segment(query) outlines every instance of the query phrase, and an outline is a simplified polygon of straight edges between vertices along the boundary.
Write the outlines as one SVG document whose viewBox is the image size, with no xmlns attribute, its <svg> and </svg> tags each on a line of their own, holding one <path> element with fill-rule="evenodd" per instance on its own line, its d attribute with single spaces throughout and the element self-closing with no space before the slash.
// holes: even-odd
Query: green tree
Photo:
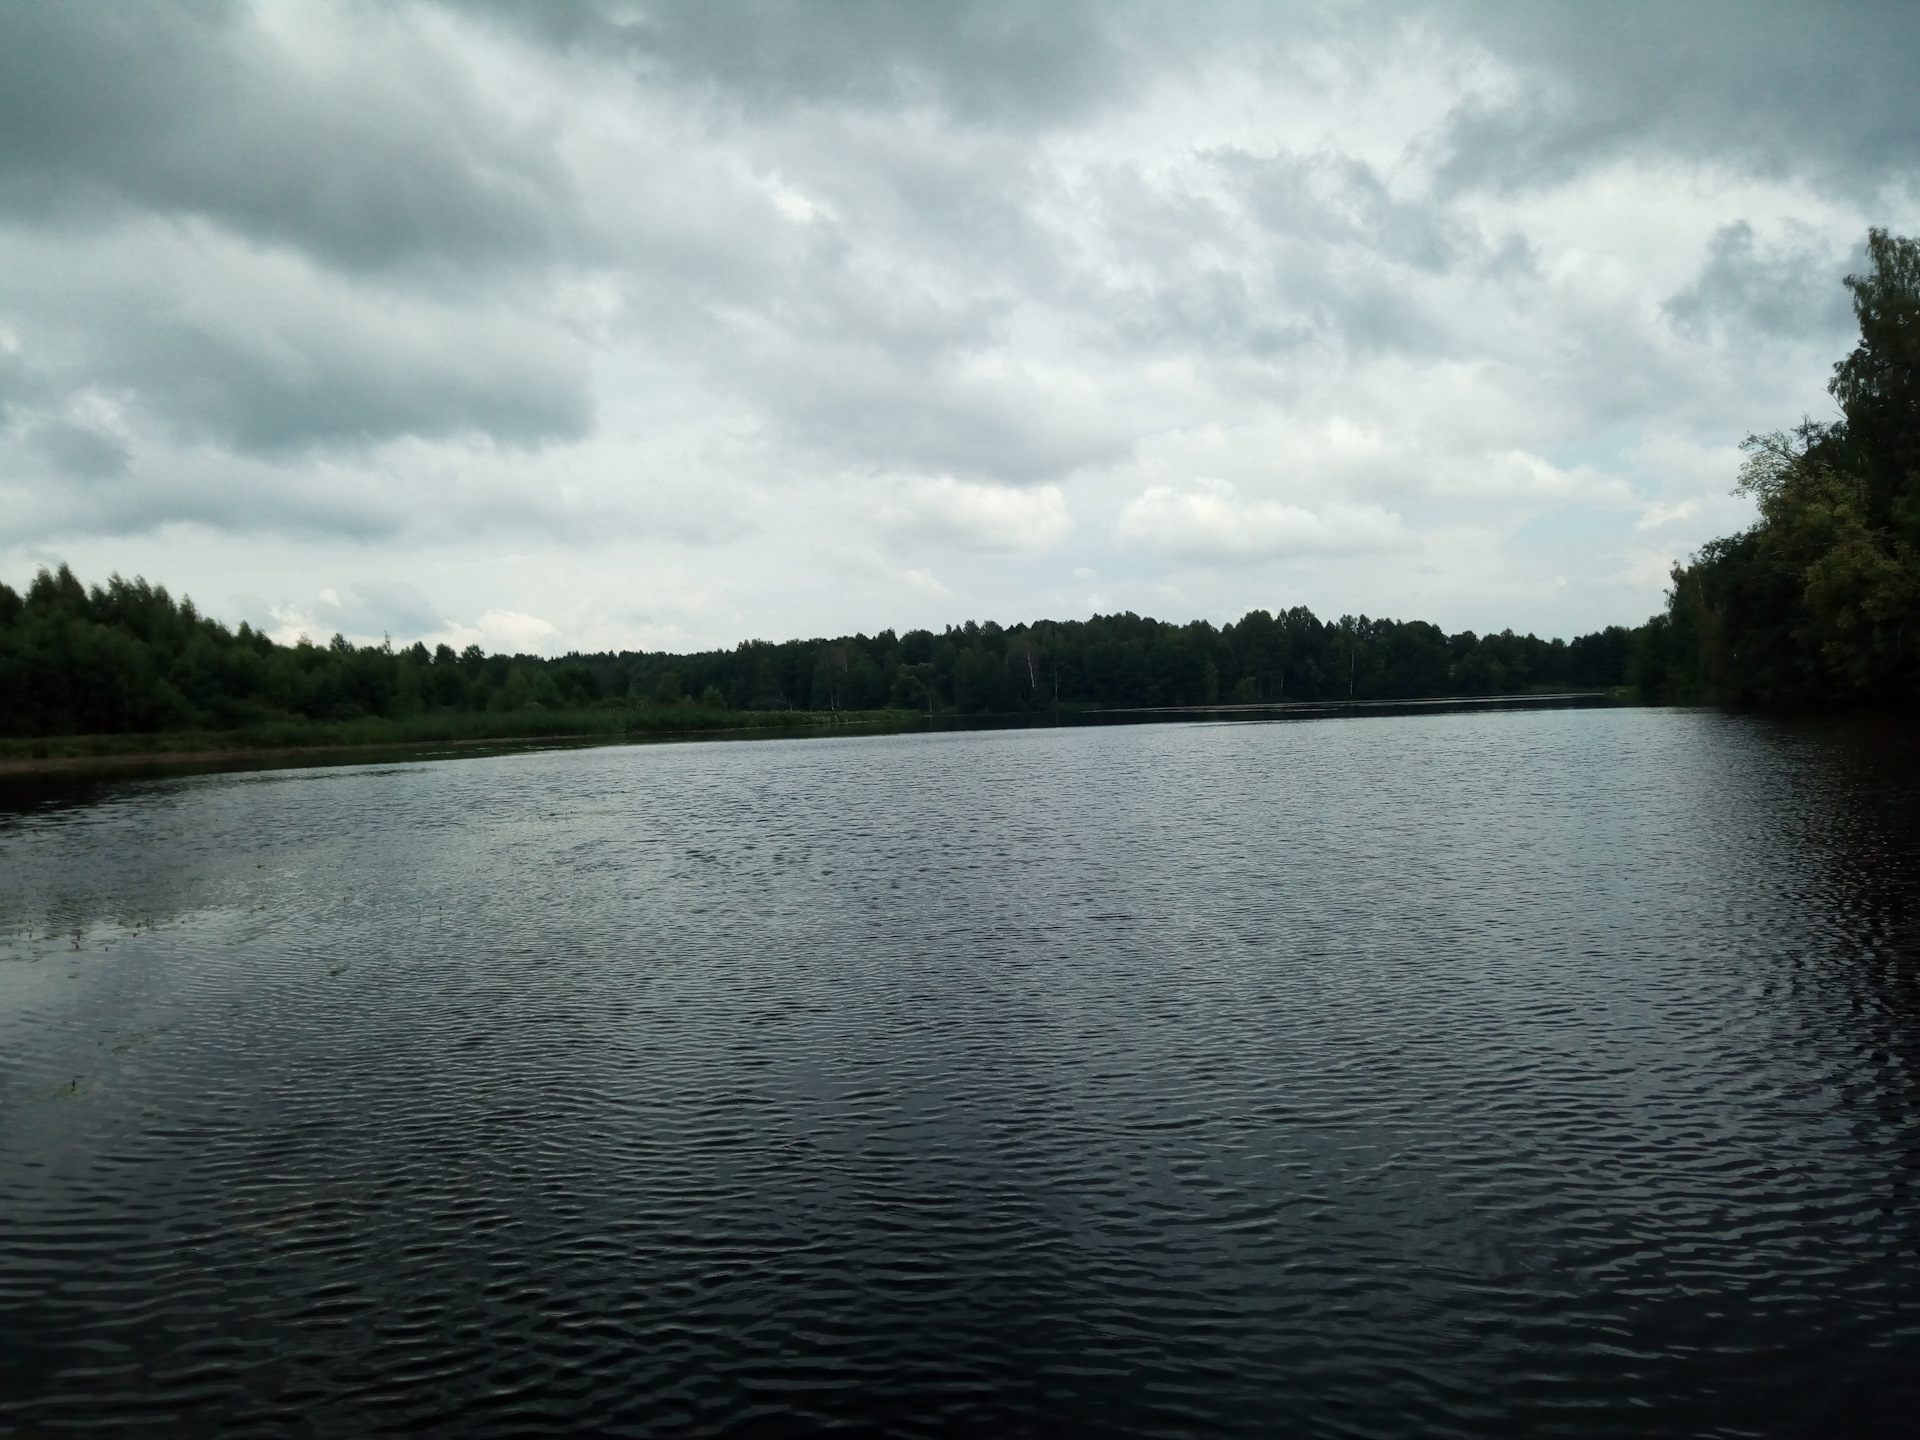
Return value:
<svg viewBox="0 0 1920 1440">
<path fill-rule="evenodd" d="M 1846 277 L 1860 329 L 1860 343 L 1836 366 L 1830 388 L 1843 417 L 1830 425 L 1807 420 L 1791 431 L 1749 437 L 1738 489 L 1755 500 L 1760 519 L 1745 533 L 1709 543 L 1688 565 L 1676 567 L 1665 623 L 1641 636 L 1639 666 L 1643 690 L 1654 696 L 1792 707 L 1835 702 L 1910 701 L 1920 697 L 1920 479 L 1920 243 L 1876 229 L 1868 233 L 1869 271 Z"/>
</svg>

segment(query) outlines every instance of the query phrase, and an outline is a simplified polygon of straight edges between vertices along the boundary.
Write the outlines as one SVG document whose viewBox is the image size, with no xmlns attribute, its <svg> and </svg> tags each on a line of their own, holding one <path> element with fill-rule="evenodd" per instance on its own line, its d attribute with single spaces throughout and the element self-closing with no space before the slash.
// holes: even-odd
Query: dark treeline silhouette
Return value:
<svg viewBox="0 0 1920 1440">
<path fill-rule="evenodd" d="M 1689 564 L 1675 568 L 1667 613 L 1652 620 L 1639 637 L 1642 686 L 1650 699 L 1697 700 L 1785 709 L 1860 703 L 1908 705 L 1920 698 L 1920 244 L 1876 229 L 1869 232 L 1870 271 L 1846 277 L 1861 332 L 1859 345 L 1836 366 L 1830 389 L 1843 415 L 1836 423 L 1803 422 L 1791 432 L 1749 438 L 1740 488 L 1758 501 L 1761 519 L 1748 531 L 1709 543 Z"/>
<path fill-rule="evenodd" d="M 837 709 L 888 706 L 937 713 L 1031 713 L 1055 708 L 1092 709 L 1521 693 L 1538 689 L 1603 688 L 1626 683 L 1629 632 L 1618 628 L 1568 642 L 1512 634 L 1449 636 L 1431 623 L 1347 618 L 1327 624 L 1299 606 L 1275 616 L 1259 609 L 1222 628 L 1203 621 L 1175 625 L 1127 613 L 1005 627 L 971 622 L 936 633 L 923 630 L 781 644 L 751 641 L 732 650 L 683 655 L 625 653 L 568 658 L 594 671 L 608 690 L 671 695 L 678 688 L 718 694 L 732 707 Z"/>
<path fill-rule="evenodd" d="M 994 624 L 780 643 L 749 641 L 732 649 L 690 654 L 626 652 L 548 658 L 435 648 L 277 643 L 245 624 L 233 631 L 141 579 L 86 588 L 65 568 L 39 574 L 23 596 L 0 585 L 0 731 L 17 736 L 241 728 L 286 719 L 328 722 L 452 713 L 610 708 L 843 712 L 889 708 L 928 713 L 979 714 L 1340 699 L 1370 700 L 1617 687 L 1634 681 L 1633 637 L 1619 626 L 1567 642 L 1511 633 L 1447 635 L 1430 623 L 1350 618 L 1325 624 L 1307 610 L 1253 611 L 1233 625 L 1171 624 L 1127 614 L 1005 627 Z"/>
<path fill-rule="evenodd" d="M 34 736 L 238 729 L 278 722 L 398 721 L 417 716 L 617 710 L 648 715 L 895 710 L 972 714 L 1491 695 L 1627 687 L 1645 698 L 1785 707 L 1920 699 L 1920 244 L 1871 230 L 1869 273 L 1847 277 L 1862 337 L 1830 383 L 1843 418 L 1750 440 L 1740 487 L 1759 501 L 1760 521 L 1675 568 L 1666 611 L 1635 630 L 1617 626 L 1567 642 L 1511 633 L 1447 635 L 1431 623 L 1348 617 L 1325 623 L 1304 608 L 1251 612 L 1232 625 L 1163 623 L 1129 613 L 1004 627 L 990 624 L 740 646 L 695 654 L 623 652 L 549 658 L 416 646 L 282 645 L 244 624 L 233 631 L 141 579 L 86 588 L 65 568 L 40 572 L 23 596 L 0 584 L 0 734 Z"/>
</svg>

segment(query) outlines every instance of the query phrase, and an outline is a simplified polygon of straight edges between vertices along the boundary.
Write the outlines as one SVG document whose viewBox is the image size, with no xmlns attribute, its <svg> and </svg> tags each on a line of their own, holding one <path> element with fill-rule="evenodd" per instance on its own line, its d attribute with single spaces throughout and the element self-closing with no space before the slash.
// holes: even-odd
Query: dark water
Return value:
<svg viewBox="0 0 1920 1440">
<path fill-rule="evenodd" d="M 202 1435 L 899 1434 L 1412 1435 L 1914 1434 L 1920 1405 L 1920 987 L 1916 987 L 1916 750 L 1895 727 L 1794 728 L 1707 713 L 1609 710 L 605 749 L 425 764 L 124 782 L 20 804 L 0 825 L 0 1432 Z"/>
</svg>

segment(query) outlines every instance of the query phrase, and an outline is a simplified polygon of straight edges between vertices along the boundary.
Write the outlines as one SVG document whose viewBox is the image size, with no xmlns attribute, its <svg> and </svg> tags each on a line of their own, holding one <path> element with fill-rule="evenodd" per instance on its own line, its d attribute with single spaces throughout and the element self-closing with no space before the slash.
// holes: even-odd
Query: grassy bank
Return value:
<svg viewBox="0 0 1920 1440">
<path fill-rule="evenodd" d="M 901 727 L 918 721 L 916 712 L 897 710 L 829 711 L 708 709 L 695 706 L 433 713 L 393 719 L 375 717 L 333 722 L 286 719 L 230 730 L 173 730 L 148 733 L 0 737 L 0 764 L 11 770 L 82 761 L 433 745 L 569 739 L 616 741 L 687 734 L 729 732 L 816 732 L 823 729 Z"/>
</svg>

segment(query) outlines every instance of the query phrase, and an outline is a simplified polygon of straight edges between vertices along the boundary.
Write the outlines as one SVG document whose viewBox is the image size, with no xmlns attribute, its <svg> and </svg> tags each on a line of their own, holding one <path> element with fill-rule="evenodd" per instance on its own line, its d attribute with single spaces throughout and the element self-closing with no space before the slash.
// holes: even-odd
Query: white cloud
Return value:
<svg viewBox="0 0 1920 1440">
<path fill-rule="evenodd" d="M 899 538 L 981 552 L 1029 552 L 1049 549 L 1074 528 L 1065 497 L 1058 485 L 1044 485 L 1030 489 L 959 481 L 949 476 L 911 478 L 897 483 L 879 508 L 880 523 Z"/>
<path fill-rule="evenodd" d="M 1184 487 L 1152 486 L 1128 503 L 1121 512 L 1116 531 L 1121 539 L 1187 562 L 1227 561 L 1317 555 L 1359 555 L 1407 548 L 1411 538 L 1399 517 L 1375 505 L 1329 504 L 1316 510 L 1276 501 L 1243 498 L 1230 482 L 1201 478 Z"/>
<path fill-rule="evenodd" d="M 559 643 L 561 632 L 558 626 L 540 616 L 509 610 L 493 609 L 483 612 L 474 623 L 442 622 L 434 628 L 392 637 L 396 645 L 416 639 L 430 647 L 445 643 L 458 651 L 475 644 L 490 653 L 554 654 L 567 647 Z"/>
<path fill-rule="evenodd" d="M 532 652 L 537 652 L 550 643 L 559 633 L 555 625 L 540 617 L 519 612 L 495 609 L 482 613 L 476 628 L 483 648 Z"/>
<path fill-rule="evenodd" d="M 903 572 L 902 578 L 916 591 L 923 595 L 935 597 L 944 600 L 953 598 L 953 592 L 946 586 L 926 567 L 916 567 Z"/>
<path fill-rule="evenodd" d="M 1699 502 L 1690 500 L 1671 504 L 1658 503 L 1648 506 L 1634 523 L 1635 530 L 1646 530 L 1658 528 L 1688 519 L 1700 510 Z"/>
<path fill-rule="evenodd" d="M 1652 610 L 1669 560 L 1747 521 L 1729 494 L 1742 435 L 1832 413 L 1822 386 L 1847 337 L 1839 287 L 1869 222 L 1920 228 L 1920 124 L 1905 103 L 1920 33 L 1895 12 L 1772 6 L 1732 31 L 1701 7 L 1665 7 L 1623 27 L 1589 5 L 1392 0 L 1243 7 L 1022 6 L 981 22 L 971 6 L 654 7 L 640 26 L 619 6 L 207 7 L 156 3 L 131 10 L 15 6 L 0 26 L 0 575 L 67 558 L 89 577 L 138 572 L 202 598 L 278 595 L 281 612 L 233 599 L 227 613 L 276 626 L 411 628 L 508 648 L 697 644 L 1130 605 L 1230 616 L 1283 598 L 1321 610 L 1420 613 L 1449 627 L 1585 630 Z"/>
</svg>

